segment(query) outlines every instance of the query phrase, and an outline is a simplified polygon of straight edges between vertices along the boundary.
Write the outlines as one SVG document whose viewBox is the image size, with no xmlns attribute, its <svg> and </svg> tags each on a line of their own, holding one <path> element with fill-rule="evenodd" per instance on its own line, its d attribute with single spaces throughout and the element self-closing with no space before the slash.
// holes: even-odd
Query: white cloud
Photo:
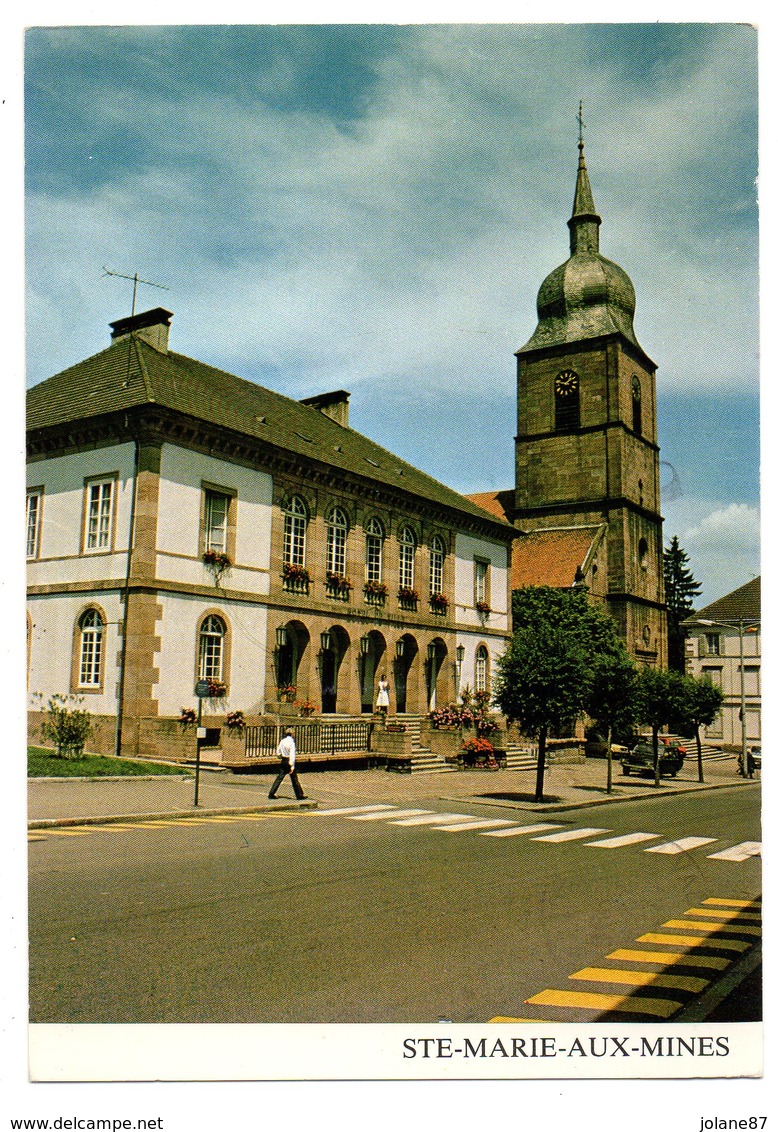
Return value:
<svg viewBox="0 0 778 1132">
<path fill-rule="evenodd" d="M 750 580 L 761 573 L 760 554 L 760 523 L 758 509 L 747 504 L 733 503 L 724 507 L 719 507 L 705 514 L 679 536 L 680 543 L 689 555 L 692 573 L 703 586 L 703 594 L 699 604 L 708 604 Z M 687 513 L 691 506 L 687 503 Z"/>
</svg>

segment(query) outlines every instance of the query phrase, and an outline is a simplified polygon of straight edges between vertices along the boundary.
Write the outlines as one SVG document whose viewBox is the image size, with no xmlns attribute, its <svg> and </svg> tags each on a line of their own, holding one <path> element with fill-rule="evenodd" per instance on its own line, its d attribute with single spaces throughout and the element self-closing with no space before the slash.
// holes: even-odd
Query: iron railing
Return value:
<svg viewBox="0 0 778 1132">
<path fill-rule="evenodd" d="M 365 752 L 370 751 L 373 722 L 366 721 L 332 722 L 319 721 L 296 724 L 293 729 L 298 756 L 329 755 Z M 269 725 L 248 726 L 245 731 L 245 745 L 244 752 L 246 759 L 274 758 L 284 730 L 283 725 Z"/>
</svg>

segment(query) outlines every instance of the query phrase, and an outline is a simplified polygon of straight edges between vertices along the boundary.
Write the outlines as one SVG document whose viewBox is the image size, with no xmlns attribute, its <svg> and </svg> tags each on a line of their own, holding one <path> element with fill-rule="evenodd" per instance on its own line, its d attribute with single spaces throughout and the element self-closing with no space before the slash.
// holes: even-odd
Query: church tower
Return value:
<svg viewBox="0 0 778 1132">
<path fill-rule="evenodd" d="M 516 352 L 518 367 L 518 416 L 514 523 L 527 532 L 602 524 L 605 532 L 597 553 L 598 589 L 617 623 L 629 651 L 640 663 L 663 666 L 667 663 L 666 622 L 663 603 L 662 534 L 659 493 L 659 452 L 657 441 L 655 365 L 639 344 L 633 329 L 635 292 L 627 273 L 599 253 L 600 217 L 596 211 L 584 157 L 584 142 L 580 132 L 577 178 L 570 229 L 570 257 L 543 281 L 537 297 L 538 325 L 530 340 Z"/>
</svg>

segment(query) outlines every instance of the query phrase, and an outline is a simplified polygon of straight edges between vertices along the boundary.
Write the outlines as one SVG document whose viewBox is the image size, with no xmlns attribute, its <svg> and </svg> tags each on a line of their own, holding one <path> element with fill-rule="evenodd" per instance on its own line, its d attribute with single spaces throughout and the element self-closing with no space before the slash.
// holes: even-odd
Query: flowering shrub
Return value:
<svg viewBox="0 0 778 1132">
<path fill-rule="evenodd" d="M 192 725 L 196 722 L 197 714 L 195 709 L 190 707 L 182 707 L 179 722 L 184 726 L 188 726 Z"/>
<path fill-rule="evenodd" d="M 242 731 L 245 726 L 245 722 L 243 712 L 239 710 L 227 712 L 226 719 L 226 725 L 229 730 L 233 730 Z"/>
<path fill-rule="evenodd" d="M 212 549 L 207 549 L 202 556 L 202 561 L 206 568 L 213 576 L 214 584 L 218 587 L 222 576 L 231 569 L 232 564 L 231 560 L 226 553 Z"/>
<path fill-rule="evenodd" d="M 297 689 L 295 685 L 290 685 L 279 687 L 278 692 L 279 698 L 292 702 L 295 698 Z"/>
<path fill-rule="evenodd" d="M 315 714 L 318 709 L 316 704 L 312 701 L 307 699 L 295 703 L 295 707 L 299 708 L 299 712 L 302 717 L 309 717 Z"/>
<path fill-rule="evenodd" d="M 208 689 L 207 698 L 219 698 L 225 696 L 227 691 L 226 684 L 222 681 L 215 678 L 209 677 L 207 678 Z"/>
<path fill-rule="evenodd" d="M 465 704 L 461 705 L 450 704 L 445 707 L 432 712 L 430 716 L 433 726 L 437 728 L 446 727 L 460 728 L 473 726 L 476 721 L 476 715 L 470 707 Z"/>
<path fill-rule="evenodd" d="M 491 608 L 490 604 L 486 601 L 477 601 L 475 604 L 475 609 L 481 614 L 486 615 L 491 612 Z"/>
<path fill-rule="evenodd" d="M 90 713 L 81 707 L 83 700 L 79 697 L 56 695 L 49 699 L 45 718 L 41 726 L 41 733 L 44 739 L 50 739 L 55 745 L 58 758 L 82 758 L 85 741 L 94 733 Z"/>
<path fill-rule="evenodd" d="M 416 590 L 411 587 L 401 587 L 398 591 L 398 596 L 399 600 L 407 602 L 418 602 L 419 596 Z"/>
<path fill-rule="evenodd" d="M 469 739 L 464 743 L 462 749 L 466 765 L 484 765 L 490 767 L 496 767 L 497 763 L 495 758 L 493 745 L 485 738 L 478 737 Z"/>
<path fill-rule="evenodd" d="M 441 593 L 430 593 L 430 604 L 433 608 L 445 611 L 448 608 L 449 600 L 445 594 Z"/>
</svg>

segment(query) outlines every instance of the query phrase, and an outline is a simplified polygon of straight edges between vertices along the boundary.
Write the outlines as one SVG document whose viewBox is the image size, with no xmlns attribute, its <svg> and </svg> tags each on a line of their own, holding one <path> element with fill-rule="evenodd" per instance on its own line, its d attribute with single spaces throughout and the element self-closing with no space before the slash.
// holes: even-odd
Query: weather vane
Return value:
<svg viewBox="0 0 778 1132">
<path fill-rule="evenodd" d="M 583 132 L 585 125 L 583 118 L 582 103 L 582 99 L 579 103 L 579 110 L 576 117 L 579 125 L 579 140 L 578 144 L 582 147 L 584 143 L 583 140 Z"/>
<path fill-rule="evenodd" d="M 133 282 L 132 316 L 135 316 L 137 290 L 138 284 L 148 285 L 159 289 L 170 290 L 165 286 L 139 278 L 137 271 L 133 276 L 126 275 L 109 270 L 104 266 L 103 268 L 104 276 L 116 277 L 128 280 Z"/>
</svg>

